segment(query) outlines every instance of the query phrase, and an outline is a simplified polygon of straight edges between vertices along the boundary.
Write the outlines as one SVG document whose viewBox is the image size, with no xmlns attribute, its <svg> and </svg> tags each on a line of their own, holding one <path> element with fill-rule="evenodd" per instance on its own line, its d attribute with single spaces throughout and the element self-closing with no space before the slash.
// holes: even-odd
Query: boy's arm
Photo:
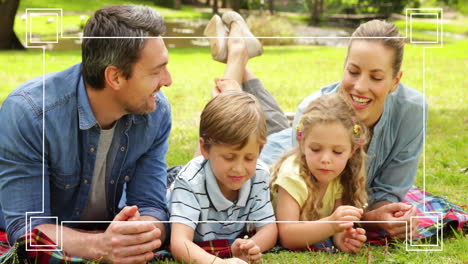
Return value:
<svg viewBox="0 0 468 264">
<path fill-rule="evenodd" d="M 194 233 L 194 229 L 184 224 L 178 223 L 172 223 L 171 238 L 171 244 L 170 248 L 174 258 L 185 263 L 214 263 L 212 264 L 224 263 L 223 259 L 219 258 L 208 253 L 193 242 Z"/>
<path fill-rule="evenodd" d="M 278 229 L 276 223 L 270 223 L 256 229 L 256 234 L 251 238 L 261 250 L 261 252 L 264 252 L 272 248 L 276 244 L 278 237 Z"/>
</svg>

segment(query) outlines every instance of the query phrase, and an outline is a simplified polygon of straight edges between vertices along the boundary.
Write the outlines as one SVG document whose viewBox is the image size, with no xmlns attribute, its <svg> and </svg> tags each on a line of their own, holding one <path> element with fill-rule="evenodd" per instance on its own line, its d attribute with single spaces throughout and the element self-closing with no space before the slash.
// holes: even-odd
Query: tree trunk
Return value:
<svg viewBox="0 0 468 264">
<path fill-rule="evenodd" d="M 221 7 L 223 8 L 227 8 L 227 0 L 222 0 L 222 4 Z"/>
<path fill-rule="evenodd" d="M 205 4 L 206 6 L 210 6 L 211 5 L 211 1 L 210 0 L 206 0 Z"/>
<path fill-rule="evenodd" d="M 316 24 L 318 24 L 320 20 L 319 9 L 319 1 L 321 0 L 313 0 L 313 4 L 311 14 L 313 23 Z"/>
<path fill-rule="evenodd" d="M 218 0 L 213 0 L 213 7 L 212 11 L 213 9 L 213 14 L 218 14 Z"/>
<path fill-rule="evenodd" d="M 240 7 L 240 0 L 232 0 L 232 7 L 234 11 L 239 13 Z"/>
<path fill-rule="evenodd" d="M 19 4 L 19 0 L 0 0 L 0 50 L 13 49 L 24 50 L 23 46 L 17 37 L 13 29 L 14 22 L 16 14 Z"/>
<path fill-rule="evenodd" d="M 181 7 L 181 0 L 174 0 L 173 3 L 173 8 L 176 9 L 180 9 Z"/>
<path fill-rule="evenodd" d="M 269 0 L 269 3 L 268 3 L 270 14 L 273 15 L 274 13 L 274 0 Z"/>
</svg>

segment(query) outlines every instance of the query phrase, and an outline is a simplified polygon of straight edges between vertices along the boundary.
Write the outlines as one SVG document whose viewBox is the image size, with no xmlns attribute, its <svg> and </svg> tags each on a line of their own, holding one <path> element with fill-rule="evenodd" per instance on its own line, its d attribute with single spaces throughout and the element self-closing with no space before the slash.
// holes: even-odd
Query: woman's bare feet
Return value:
<svg viewBox="0 0 468 264">
<path fill-rule="evenodd" d="M 226 63 L 227 57 L 227 44 L 228 28 L 224 24 L 220 17 L 218 15 L 214 15 L 207 25 L 204 31 L 204 35 L 210 38 L 209 39 L 212 57 L 215 60 Z"/>
<path fill-rule="evenodd" d="M 247 25 L 242 16 L 235 12 L 230 11 L 223 14 L 222 19 L 225 24 L 232 29 L 233 23 L 237 23 L 239 27 L 240 33 L 239 37 L 242 37 L 246 44 L 249 58 L 262 55 L 263 53 L 263 49 L 262 45 L 259 40 L 255 38 L 255 37 L 251 32 Z"/>
<path fill-rule="evenodd" d="M 242 37 L 242 33 L 239 24 L 235 22 L 231 24 L 230 30 L 229 37 L 227 44 L 228 55 L 226 68 L 224 78 L 232 79 L 238 82 L 238 83 L 242 83 L 244 76 L 243 77 L 249 57 L 247 52 L 246 43 Z"/>
<path fill-rule="evenodd" d="M 224 78 L 215 78 L 215 82 L 216 86 L 212 89 L 212 97 L 214 97 L 221 93 L 221 92 L 230 91 L 242 91 L 242 89 L 239 83 L 236 81 L 232 79 Z"/>
</svg>

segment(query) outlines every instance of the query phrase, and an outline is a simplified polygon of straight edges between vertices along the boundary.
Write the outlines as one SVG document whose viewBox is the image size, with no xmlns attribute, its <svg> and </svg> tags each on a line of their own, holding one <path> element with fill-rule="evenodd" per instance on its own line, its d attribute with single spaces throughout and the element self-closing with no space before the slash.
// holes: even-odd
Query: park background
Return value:
<svg viewBox="0 0 468 264">
<path fill-rule="evenodd" d="M 421 157 L 415 185 L 429 192 L 446 198 L 459 205 L 467 204 L 468 183 L 466 179 L 468 171 L 468 106 L 467 102 L 468 44 L 468 3 L 463 0 L 383 0 L 177 0 L 142 0 L 138 1 L 112 0 L 71 1 L 66 0 L 0 0 L 0 105 L 12 90 L 20 84 L 43 73 L 43 49 L 25 48 L 26 8 L 63 8 L 63 20 L 50 16 L 33 17 L 31 41 L 52 41 L 57 39 L 56 25 L 63 24 L 63 36 L 75 38 L 64 39 L 58 36 L 58 43 L 48 43 L 45 52 L 45 73 L 60 71 L 81 61 L 79 38 L 83 25 L 92 13 L 106 4 L 141 4 L 152 6 L 164 16 L 167 23 L 166 37 L 181 36 L 188 39 L 165 39 L 170 54 L 168 66 L 173 78 L 173 85 L 162 90 L 172 104 L 173 125 L 167 159 L 169 166 L 187 163 L 192 157 L 198 138 L 198 125 L 200 112 L 211 96 L 210 91 L 214 85 L 213 78 L 223 76 L 224 65 L 211 59 L 207 39 L 200 38 L 204 27 L 214 12 L 221 14 L 226 11 L 236 9 L 245 17 L 255 36 L 287 38 L 260 39 L 264 45 L 264 55 L 250 60 L 248 67 L 264 84 L 277 100 L 285 112 L 295 112 L 297 106 L 305 97 L 321 87 L 341 79 L 347 39 L 298 38 L 303 37 L 347 37 L 358 24 L 373 18 L 386 19 L 396 24 L 404 36 L 406 27 L 406 8 L 441 8 L 437 13 L 443 13 L 443 44 L 418 44 L 409 42 L 435 41 L 437 28 L 434 16 L 426 15 L 415 17 L 412 24 L 412 39 L 408 36 L 402 69 L 403 84 L 425 93 L 429 106 L 425 150 Z M 443 251 L 408 252 L 404 243 L 395 243 L 382 247 L 365 247 L 356 255 L 309 252 L 302 253 L 283 251 L 264 255 L 264 263 L 468 263 L 468 237 L 463 231 L 457 232 L 448 229 L 444 231 Z M 418 242 L 422 244 L 435 243 L 434 238 Z M 423 47 L 441 47 L 431 49 Z"/>
</svg>

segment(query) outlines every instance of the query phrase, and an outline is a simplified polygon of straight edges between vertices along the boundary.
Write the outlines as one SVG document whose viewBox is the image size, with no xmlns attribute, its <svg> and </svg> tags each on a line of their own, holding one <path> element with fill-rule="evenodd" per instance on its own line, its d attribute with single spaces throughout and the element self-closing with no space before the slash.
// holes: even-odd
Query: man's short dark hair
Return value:
<svg viewBox="0 0 468 264">
<path fill-rule="evenodd" d="M 156 11 L 150 7 L 133 5 L 116 5 L 112 6 L 107 6 L 95 12 L 94 16 L 89 19 L 84 29 L 84 37 L 107 37 L 105 38 L 84 38 L 82 44 L 82 73 L 85 82 L 94 88 L 101 89 L 104 87 L 104 72 L 107 66 L 113 65 L 119 68 L 127 79 L 131 77 L 134 63 L 139 59 L 140 53 L 144 46 L 146 39 L 144 37 L 152 36 L 154 37 L 159 36 L 165 32 L 165 26 L 163 17 Z"/>
</svg>

